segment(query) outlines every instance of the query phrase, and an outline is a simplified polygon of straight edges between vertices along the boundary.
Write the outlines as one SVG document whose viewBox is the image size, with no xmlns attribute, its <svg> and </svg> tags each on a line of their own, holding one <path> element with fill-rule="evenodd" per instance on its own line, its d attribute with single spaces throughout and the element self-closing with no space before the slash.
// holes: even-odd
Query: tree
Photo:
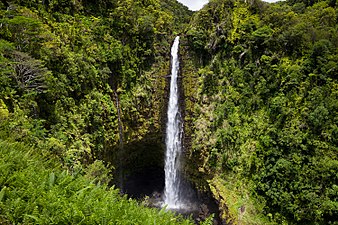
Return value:
<svg viewBox="0 0 338 225">
<path fill-rule="evenodd" d="M 27 54 L 19 51 L 15 51 L 10 55 L 13 59 L 11 66 L 13 67 L 14 73 L 11 74 L 11 77 L 15 80 L 18 89 L 24 92 L 34 91 L 38 93 L 44 92 L 42 91 L 46 89 L 45 79 L 52 73 L 48 69 L 44 67 L 42 61 L 34 59 Z"/>
</svg>

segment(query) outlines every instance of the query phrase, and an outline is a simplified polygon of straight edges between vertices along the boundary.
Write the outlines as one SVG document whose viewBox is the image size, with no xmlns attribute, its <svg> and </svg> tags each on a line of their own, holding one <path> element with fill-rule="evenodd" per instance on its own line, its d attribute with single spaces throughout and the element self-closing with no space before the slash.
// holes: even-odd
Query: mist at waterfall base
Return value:
<svg viewBox="0 0 338 225">
<path fill-rule="evenodd" d="M 181 115 L 179 89 L 179 75 L 180 70 L 179 55 L 179 36 L 175 38 L 171 51 L 171 69 L 169 95 L 167 114 L 166 135 L 165 142 L 166 146 L 164 164 L 164 170 L 157 167 L 150 167 L 131 175 L 127 176 L 124 185 L 124 189 L 129 196 L 140 198 L 147 196 L 148 205 L 152 207 L 164 208 L 187 216 L 192 215 L 197 221 L 206 217 L 211 213 L 215 213 L 217 218 L 218 208 L 214 200 L 207 194 L 199 193 L 193 189 L 183 175 L 182 168 L 183 155 L 182 152 L 183 148 L 182 144 L 183 134 L 183 120 Z"/>
</svg>

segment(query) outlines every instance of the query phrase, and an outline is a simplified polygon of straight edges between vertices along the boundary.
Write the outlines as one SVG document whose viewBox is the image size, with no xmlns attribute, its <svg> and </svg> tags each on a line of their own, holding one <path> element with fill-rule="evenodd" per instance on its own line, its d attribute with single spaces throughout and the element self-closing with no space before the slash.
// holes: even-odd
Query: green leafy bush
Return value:
<svg viewBox="0 0 338 225">
<path fill-rule="evenodd" d="M 56 159 L 47 159 L 52 156 L 44 152 L 37 152 L 31 148 L 17 142 L 11 142 L 0 140 L 0 223 L 5 224 L 92 224 L 192 224 L 192 222 L 179 218 L 175 218 L 173 214 L 164 210 L 145 208 L 134 200 L 129 199 L 125 196 L 120 196 L 119 190 L 107 187 L 106 182 L 107 176 L 103 174 L 108 172 L 100 171 L 101 175 L 97 174 L 98 170 L 93 167 L 102 167 L 98 161 L 89 168 L 86 176 L 76 173 L 71 174 L 66 170 L 62 169 Z"/>
</svg>

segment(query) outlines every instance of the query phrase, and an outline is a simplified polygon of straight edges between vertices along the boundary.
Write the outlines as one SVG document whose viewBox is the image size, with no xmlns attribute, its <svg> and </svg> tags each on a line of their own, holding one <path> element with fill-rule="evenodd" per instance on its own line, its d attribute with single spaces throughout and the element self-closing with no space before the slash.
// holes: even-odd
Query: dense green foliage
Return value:
<svg viewBox="0 0 338 225">
<path fill-rule="evenodd" d="M 161 151 L 166 80 L 169 69 L 170 46 L 174 36 L 185 31 L 181 45 L 185 116 L 186 143 L 188 159 L 187 170 L 197 184 L 206 181 L 223 211 L 223 218 L 232 224 L 337 224 L 338 210 L 338 87 L 337 76 L 338 54 L 338 9 L 336 0 L 293 0 L 271 4 L 255 0 L 212 0 L 201 10 L 193 14 L 183 4 L 170 0 L 74 0 L 1 0 L 0 5 L 0 136 L 1 140 L 0 223 L 104 223 L 109 221 L 144 224 L 156 222 L 171 223 L 171 216 L 162 212 L 163 219 L 154 210 L 140 209 L 135 202 L 119 196 L 116 190 L 107 190 L 107 172 L 100 160 L 111 161 L 113 170 L 122 162 L 139 167 L 138 155 L 144 155 L 152 161 L 162 155 Z M 43 161 L 37 156 L 42 153 L 59 160 Z M 123 148 L 125 155 L 118 153 Z"/>
<path fill-rule="evenodd" d="M 164 79 L 157 79 L 166 74 L 170 60 L 168 51 L 172 38 L 172 33 L 187 21 L 189 13 L 188 9 L 175 1 L 123 1 L 103 0 L 94 2 L 90 1 L 8 1 L 10 6 L 6 8 L 1 2 L 0 21 L 0 58 L 1 62 L 0 71 L 0 97 L 2 109 L 8 112 L 1 121 L 0 126 L 1 136 L 47 148 L 64 159 L 64 163 L 71 167 L 91 162 L 97 158 L 102 159 L 115 154 L 117 146 L 122 142 L 126 143 L 139 140 L 152 133 L 158 134 L 160 129 L 160 115 L 163 99 L 157 92 L 164 89 Z"/>
<path fill-rule="evenodd" d="M 95 169 L 92 174 L 92 178 L 97 180 L 104 168 L 101 160 L 113 170 L 120 166 L 117 162 L 133 160 L 132 156 L 125 160 L 121 160 L 119 150 L 124 146 L 149 138 L 161 141 L 161 112 L 164 99 L 165 80 L 159 77 L 165 76 L 169 67 L 170 58 L 168 50 L 174 35 L 189 19 L 190 11 L 184 6 L 175 1 L 105 0 L 94 1 L 52 0 L 37 1 L 25 0 L 6 0 L 0 2 L 0 139 L 24 144 L 33 148 L 24 153 L 26 148 L 19 144 L 10 144 L 1 141 L 1 179 L 0 184 L 1 196 L 0 223 L 17 224 L 75 224 L 79 223 L 94 224 L 139 224 L 176 223 L 169 214 L 163 212 L 157 213 L 153 210 L 147 210 L 124 197 L 119 197 L 116 190 L 106 191 L 108 179 L 101 179 L 102 185 L 96 185 L 83 176 L 86 170 Z M 46 151 L 59 158 L 60 166 L 55 162 L 40 163 L 37 154 Z M 163 152 L 160 147 L 155 155 Z M 118 183 L 117 178 L 111 183 Z M 57 168 L 62 166 L 63 170 Z"/>
<path fill-rule="evenodd" d="M 178 217 L 176 220 L 173 215 L 167 211 L 147 208 L 133 200 L 129 199 L 125 196 L 120 196 L 119 191 L 113 188 L 109 188 L 104 184 L 107 177 L 107 171 L 102 163 L 98 161 L 90 167 L 86 169 L 84 176 L 79 173 L 70 175 L 68 171 L 60 169 L 58 161 L 54 159 L 50 160 L 51 155 L 45 152 L 39 152 L 20 143 L 11 143 L 4 141 L 0 141 L 0 169 L 0 224 L 129 224 L 191 224 L 193 223 Z"/>
<path fill-rule="evenodd" d="M 198 96 L 192 94 L 197 102 L 193 116 L 194 136 L 192 143 L 192 157 L 199 161 L 199 170 L 208 176 L 223 177 L 226 183 L 246 180 L 247 186 L 238 186 L 234 189 L 249 188 L 252 197 L 260 199 L 265 203 L 264 213 L 279 224 L 285 223 L 296 224 L 330 224 L 337 223 L 338 209 L 338 117 L 338 83 L 337 79 L 338 51 L 338 10 L 335 1 L 321 1 L 308 4 L 301 1 L 269 4 L 258 1 L 211 0 L 209 4 L 194 16 L 187 31 L 187 36 L 190 48 L 195 54 L 195 63 L 199 65 Z"/>
</svg>

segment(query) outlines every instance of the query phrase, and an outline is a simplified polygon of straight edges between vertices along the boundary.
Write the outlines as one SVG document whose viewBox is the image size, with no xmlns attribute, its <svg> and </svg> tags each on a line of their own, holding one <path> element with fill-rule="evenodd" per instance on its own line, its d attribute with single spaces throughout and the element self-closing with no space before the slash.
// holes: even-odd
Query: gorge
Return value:
<svg viewBox="0 0 338 225">
<path fill-rule="evenodd" d="M 0 224 L 155 224 L 191 224 L 192 222 L 172 213 L 186 203 L 185 182 L 194 188 L 198 200 L 205 195 L 216 202 L 218 211 L 207 210 L 201 201 L 197 201 L 198 214 L 202 214 L 198 223 L 212 224 L 212 214 L 225 224 L 307 224 L 314 225 L 335 224 L 338 213 L 337 203 L 338 87 L 337 75 L 338 55 L 337 0 L 289 0 L 271 4 L 258 0 L 212 0 L 199 11 L 193 12 L 175 0 L 61 0 L 36 1 L 24 0 L 1 0 L 0 6 Z M 148 208 L 153 197 L 159 198 L 164 209 Z M 177 94 L 172 94 L 171 82 L 177 85 Z M 170 55 L 179 49 L 178 60 Z"/>
</svg>

